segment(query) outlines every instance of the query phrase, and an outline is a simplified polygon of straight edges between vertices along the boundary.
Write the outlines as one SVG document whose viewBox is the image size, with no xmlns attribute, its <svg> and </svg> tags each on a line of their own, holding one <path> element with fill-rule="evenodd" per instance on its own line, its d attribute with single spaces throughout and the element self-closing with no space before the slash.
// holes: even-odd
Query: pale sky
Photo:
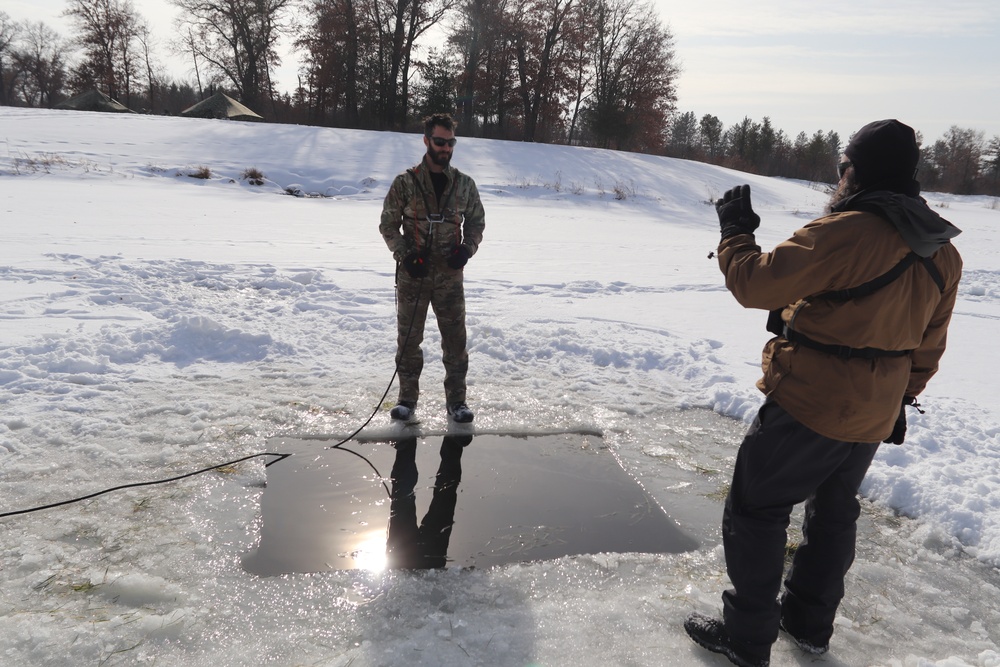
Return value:
<svg viewBox="0 0 1000 667">
<path fill-rule="evenodd" d="M 1000 133 L 1000 14 L 996 0 L 841 0 L 825 3 L 809 3 L 796 0 L 767 0 L 751 3 L 740 0 L 717 0 L 700 3 L 677 0 L 653 0 L 675 38 L 676 52 L 683 69 L 679 85 L 678 110 L 718 116 L 727 127 L 747 116 L 757 121 L 768 115 L 775 126 L 794 138 L 799 131 L 836 130 L 845 142 L 850 134 L 869 121 L 893 117 L 914 127 L 928 143 L 940 138 L 952 125 L 984 131 L 987 139 Z"/>
<path fill-rule="evenodd" d="M 789 0 L 767 0 L 751 3 L 740 0 L 716 0 L 710 3 L 694 3 L 684 0 L 651 0 L 673 35 L 680 67 L 678 111 L 715 115 L 728 127 L 747 117 L 759 122 L 766 116 L 792 139 L 800 132 L 837 131 L 845 142 L 852 132 L 871 120 L 894 117 L 914 127 L 928 144 L 941 137 L 951 125 L 983 131 L 987 139 L 1000 133 L 1000 17 L 995 0 L 956 0 L 946 3 L 923 0 L 844 0 L 823 4 Z M 159 38 L 160 53 L 174 77 L 194 80 L 188 61 L 167 54 L 176 8 L 165 0 L 133 0 L 138 11 L 150 22 Z M 42 20 L 66 36 L 70 35 L 69 23 L 60 14 L 67 4 L 64 0 L 4 0 L 3 9 L 14 19 Z M 289 54 L 277 75 L 280 90 L 291 90 L 295 83 L 297 64 L 295 54 Z"/>
</svg>

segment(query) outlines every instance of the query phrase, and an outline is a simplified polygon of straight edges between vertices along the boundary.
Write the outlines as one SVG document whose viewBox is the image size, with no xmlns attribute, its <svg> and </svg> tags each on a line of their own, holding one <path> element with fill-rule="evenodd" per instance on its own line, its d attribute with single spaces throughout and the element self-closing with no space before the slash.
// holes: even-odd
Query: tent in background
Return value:
<svg viewBox="0 0 1000 667">
<path fill-rule="evenodd" d="M 53 109 L 107 112 L 124 113 L 135 113 L 119 102 L 113 99 L 96 89 L 93 89 L 87 92 L 55 105 Z"/>
<path fill-rule="evenodd" d="M 220 91 L 208 98 L 182 111 L 179 116 L 190 117 L 226 119 L 230 120 L 253 121 L 261 122 L 265 119 L 244 105 L 226 95 Z"/>
</svg>

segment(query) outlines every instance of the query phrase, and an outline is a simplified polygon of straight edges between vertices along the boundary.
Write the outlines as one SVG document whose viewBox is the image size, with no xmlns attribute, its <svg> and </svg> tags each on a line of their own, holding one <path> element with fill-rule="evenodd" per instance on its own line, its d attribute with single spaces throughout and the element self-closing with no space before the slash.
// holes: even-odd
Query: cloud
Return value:
<svg viewBox="0 0 1000 667">
<path fill-rule="evenodd" d="M 988 36 L 997 35 L 998 18 L 995 3 L 990 0 L 971 0 L 943 3 L 921 0 L 917 1 L 893 0 L 874 3 L 864 0 L 845 0 L 825 5 L 806 3 L 796 0 L 776 0 L 752 3 L 730 0 L 692 5 L 685 4 L 682 12 L 679 4 L 671 0 L 653 0 L 662 20 L 668 23 L 676 37 L 734 37 L 806 35 L 864 35 L 933 36 L 962 34 Z"/>
</svg>

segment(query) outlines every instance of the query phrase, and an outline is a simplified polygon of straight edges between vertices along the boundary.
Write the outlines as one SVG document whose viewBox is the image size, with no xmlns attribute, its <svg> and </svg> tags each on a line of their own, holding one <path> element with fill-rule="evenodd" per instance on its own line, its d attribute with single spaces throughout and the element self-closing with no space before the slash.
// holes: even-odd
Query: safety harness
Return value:
<svg viewBox="0 0 1000 667">
<path fill-rule="evenodd" d="M 912 251 L 885 273 L 861 285 L 846 289 L 830 291 L 807 297 L 804 301 L 809 302 L 819 299 L 840 303 L 865 297 L 883 288 L 898 278 L 909 268 L 918 262 L 923 265 L 941 292 L 945 289 L 944 280 L 937 267 L 929 257 L 923 257 Z M 783 322 L 781 315 L 784 307 L 770 311 L 766 327 L 769 332 L 782 337 L 791 342 L 844 359 L 874 359 L 880 357 L 901 357 L 910 354 L 913 350 L 885 350 L 871 347 L 855 348 L 849 346 L 820 343 L 795 330 Z"/>
<path fill-rule="evenodd" d="M 417 168 L 412 168 L 407 170 L 411 177 L 415 187 L 413 208 L 416 212 L 416 191 L 419 190 L 425 206 L 426 218 L 429 224 L 429 235 L 426 248 L 430 249 L 434 231 L 434 226 L 439 223 L 444 222 L 445 218 L 443 212 L 447 211 L 449 200 L 454 201 L 454 195 L 457 185 L 457 177 L 451 184 L 451 188 L 444 198 L 444 205 L 440 208 L 438 213 L 431 213 L 432 208 L 426 190 L 421 183 L 417 175 Z M 416 245 L 416 249 L 419 253 L 420 245 L 419 228 L 415 221 L 414 226 L 414 238 Z M 459 227 L 456 223 L 456 243 L 461 241 Z"/>
</svg>

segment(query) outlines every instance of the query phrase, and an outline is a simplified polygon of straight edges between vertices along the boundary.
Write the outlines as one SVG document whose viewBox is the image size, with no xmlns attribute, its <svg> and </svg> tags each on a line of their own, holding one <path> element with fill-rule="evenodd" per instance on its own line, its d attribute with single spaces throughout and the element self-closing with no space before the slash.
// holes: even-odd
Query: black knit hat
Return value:
<svg viewBox="0 0 1000 667">
<path fill-rule="evenodd" d="M 907 193 L 915 188 L 919 193 L 919 186 L 914 179 L 919 157 L 919 151 L 914 130 L 910 127 L 894 119 L 876 121 L 868 124 L 855 133 L 845 150 L 845 154 L 854 166 L 856 176 L 861 187 L 865 189 L 875 186 L 885 189 Z"/>
</svg>

